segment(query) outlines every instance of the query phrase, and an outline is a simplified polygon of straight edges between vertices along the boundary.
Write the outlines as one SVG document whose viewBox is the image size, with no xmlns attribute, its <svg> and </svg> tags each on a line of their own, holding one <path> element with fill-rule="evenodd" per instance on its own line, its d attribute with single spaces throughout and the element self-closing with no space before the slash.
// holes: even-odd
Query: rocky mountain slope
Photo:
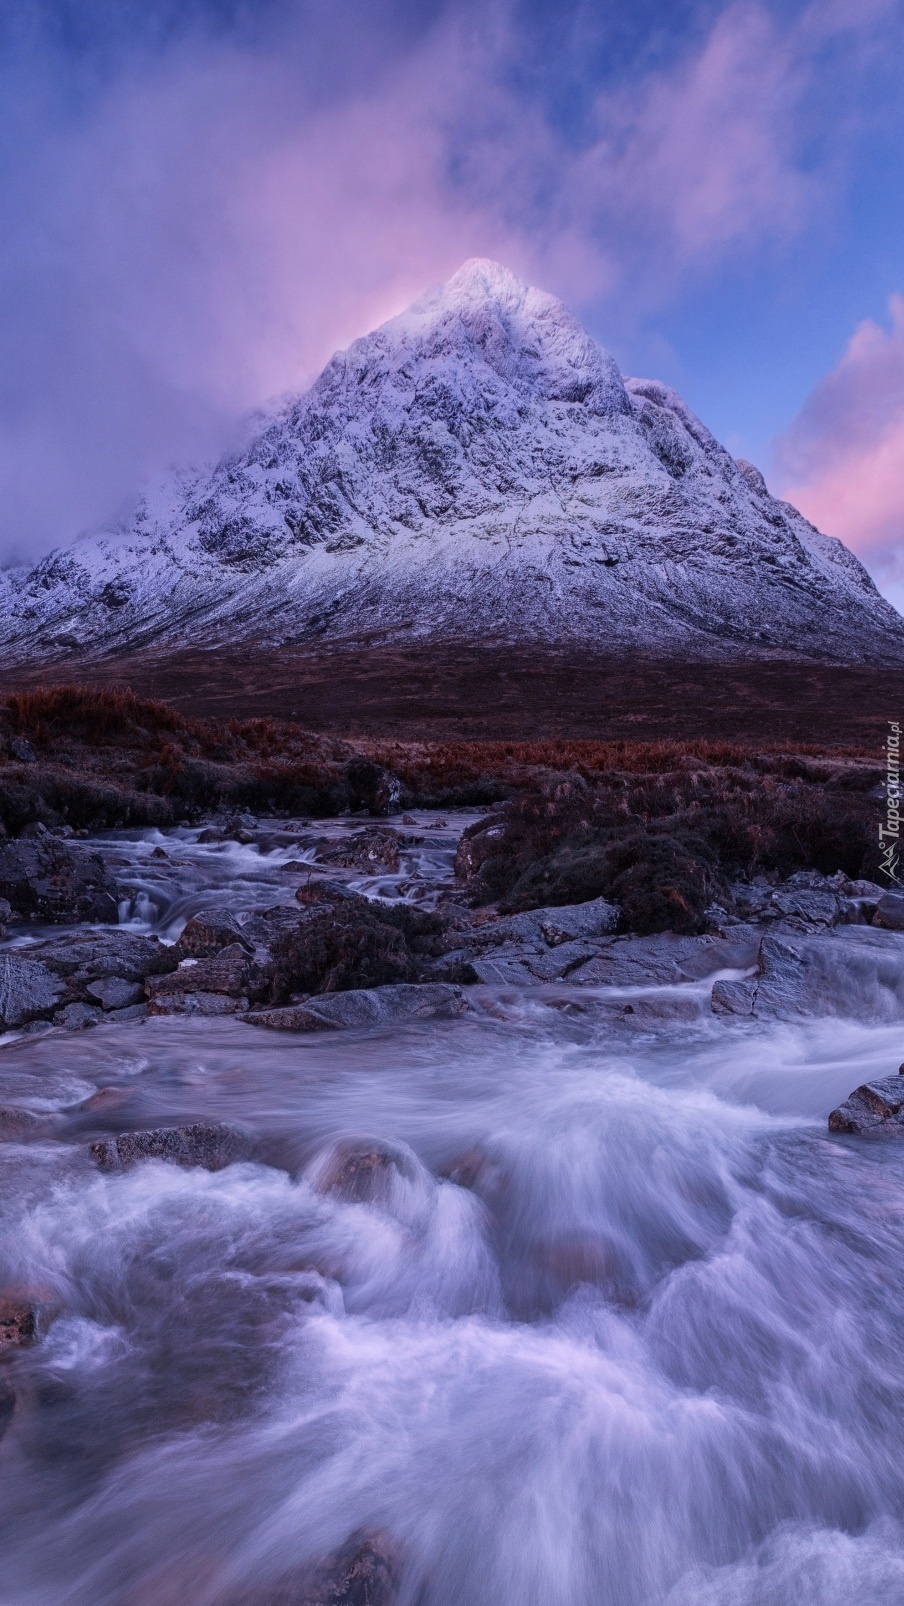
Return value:
<svg viewBox="0 0 904 1606">
<path fill-rule="evenodd" d="M 150 495 L 128 529 L 90 536 L 2 579 L 0 657 L 8 663 L 251 640 L 279 647 L 339 638 L 566 642 L 604 653 L 628 647 L 698 658 L 783 656 L 887 664 L 904 662 L 904 620 L 880 597 L 861 565 L 842 544 L 819 533 L 791 505 L 772 499 L 757 469 L 733 459 L 668 386 L 627 378 L 555 298 L 526 286 L 495 263 L 476 260 L 398 317 L 334 357 L 311 389 L 261 418 L 248 444 L 205 473 L 174 478 Z"/>
</svg>

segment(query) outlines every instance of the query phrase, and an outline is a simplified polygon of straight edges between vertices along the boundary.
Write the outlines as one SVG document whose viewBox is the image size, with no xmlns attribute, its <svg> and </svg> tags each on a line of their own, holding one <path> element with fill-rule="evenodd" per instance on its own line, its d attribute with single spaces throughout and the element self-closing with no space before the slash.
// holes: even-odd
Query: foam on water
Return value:
<svg viewBox="0 0 904 1606">
<path fill-rule="evenodd" d="M 93 1171 L 76 1130 L 10 1152 L 2 1183 L 2 1282 L 38 1290 L 53 1321 L 23 1364 L 23 1403 L 0 1453 L 3 1606 L 215 1606 L 297 1575 L 363 1528 L 388 1534 L 402 1565 L 401 1600 L 411 1606 L 690 1606 L 833 1606 L 900 1601 L 903 1581 L 904 1424 L 901 1420 L 904 1156 L 894 1145 L 828 1139 L 823 1116 L 840 1095 L 897 1054 L 893 1028 L 813 1023 L 721 1035 L 679 1027 L 630 1040 L 531 1007 L 485 1018 L 323 1040 L 267 1039 L 236 1023 L 156 1021 L 79 1038 L 19 1044 L 8 1072 L 27 1104 L 55 1068 L 60 1106 L 74 1087 L 117 1084 L 132 1098 L 130 1125 L 206 1115 L 241 1121 L 257 1134 L 262 1159 L 212 1174 L 151 1163 L 114 1178 Z M 349 1153 L 380 1154 L 380 1188 L 337 1185 Z M 42 1180 L 22 1189 L 25 1157 Z"/>
</svg>

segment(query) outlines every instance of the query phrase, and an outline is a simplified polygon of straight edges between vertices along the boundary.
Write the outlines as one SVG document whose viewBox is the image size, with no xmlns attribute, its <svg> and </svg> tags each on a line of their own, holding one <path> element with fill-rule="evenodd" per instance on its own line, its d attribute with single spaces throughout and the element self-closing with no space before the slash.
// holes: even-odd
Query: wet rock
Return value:
<svg viewBox="0 0 904 1606">
<path fill-rule="evenodd" d="M 281 1031 L 306 1031 L 375 1026 L 420 1019 L 451 1017 L 465 1012 L 468 1006 L 460 987 L 441 983 L 391 985 L 372 989 L 353 990 L 313 997 L 301 1003 L 271 1009 L 251 1011 L 245 1018 L 246 1023 Z"/>
<path fill-rule="evenodd" d="M 50 1129 L 51 1123 L 48 1118 L 18 1107 L 0 1107 L 0 1142 L 19 1142 L 44 1135 Z"/>
<path fill-rule="evenodd" d="M 163 974 L 175 970 L 179 957 L 173 949 L 161 943 L 159 939 L 121 931 L 89 932 L 44 943 L 33 951 L 48 968 L 66 981 L 69 993 L 74 997 L 87 998 L 89 984 L 112 977 L 130 983 L 143 982 L 147 976 Z"/>
<path fill-rule="evenodd" d="M 757 928 L 740 923 L 723 934 L 708 933 L 700 936 L 688 936 L 667 932 L 644 937 L 616 937 L 602 943 L 595 957 L 570 974 L 569 980 L 582 984 L 624 986 L 666 985 L 703 979 L 723 969 L 746 969 L 757 962 L 762 936 Z"/>
<path fill-rule="evenodd" d="M 37 763 L 37 757 L 31 744 L 25 737 L 15 735 L 9 738 L 8 745 L 9 754 L 14 759 L 24 763 Z"/>
<path fill-rule="evenodd" d="M 90 1148 L 91 1156 L 102 1171 L 119 1172 L 147 1159 L 159 1159 L 185 1167 L 197 1167 L 216 1172 L 235 1162 L 247 1159 L 252 1151 L 251 1140 L 241 1129 L 222 1123 L 194 1123 L 176 1127 L 122 1133 L 115 1137 L 93 1143 Z"/>
<path fill-rule="evenodd" d="M 212 909 L 199 912 L 188 921 L 176 945 L 179 959 L 191 957 L 200 959 L 214 956 L 222 950 L 237 943 L 249 951 L 251 947 L 236 916 L 228 911 Z"/>
<path fill-rule="evenodd" d="M 0 955 L 0 1024 L 5 1029 L 17 1028 L 30 1021 L 49 1015 L 65 996 L 66 987 L 57 975 L 40 960 L 22 957 L 14 953 Z"/>
<path fill-rule="evenodd" d="M 208 827 L 201 831 L 197 839 L 198 843 L 206 845 L 210 844 L 219 843 L 224 840 L 224 833 L 212 827 Z"/>
<path fill-rule="evenodd" d="M 767 936 L 762 940 L 754 1014 L 759 1018 L 782 1019 L 833 1016 L 879 1023 L 904 1020 L 904 936 L 855 925 L 842 925 L 832 932 L 787 937 Z"/>
<path fill-rule="evenodd" d="M 118 917 L 118 893 L 100 855 L 74 850 L 48 833 L 37 839 L 19 839 L 0 844 L 0 895 L 7 900 L 16 914 L 24 918 L 38 918 L 52 922 L 86 921 L 115 922 Z"/>
<path fill-rule="evenodd" d="M 799 872 L 778 886 L 761 880 L 749 884 L 737 882 L 731 889 L 734 906 L 744 918 L 770 922 L 782 920 L 797 929 L 814 929 L 835 926 L 843 916 L 844 901 L 837 889 L 824 877 L 815 872 Z"/>
<path fill-rule="evenodd" d="M 714 1013 L 725 1015 L 751 1016 L 754 1011 L 757 993 L 757 982 L 753 978 L 734 981 L 721 980 L 714 983 L 711 994 L 711 1007 Z"/>
<path fill-rule="evenodd" d="M 539 908 L 519 914 L 477 924 L 468 932 L 468 943 L 478 949 L 514 942 L 531 943 L 541 947 L 556 947 L 576 939 L 595 939 L 610 935 L 618 925 L 619 914 L 618 907 L 602 898 L 598 898 L 579 904 Z"/>
<path fill-rule="evenodd" d="M 371 827 L 330 845 L 320 852 L 319 861 L 325 864 L 366 871 L 382 870 L 395 871 L 399 870 L 399 854 L 400 840 L 404 843 L 407 839 L 401 839 L 395 831 L 387 828 Z"/>
<path fill-rule="evenodd" d="M 317 1192 L 333 1195 L 351 1203 L 385 1203 L 389 1199 L 395 1175 L 411 1178 L 413 1174 L 409 1158 L 391 1145 L 350 1139 L 335 1144 L 331 1151 L 311 1168 L 308 1179 Z"/>
<path fill-rule="evenodd" d="M 245 1013 L 250 1008 L 247 999 L 234 997 L 228 994 L 202 991 L 185 991 L 149 999 L 146 1010 L 148 1016 L 156 1016 L 176 1014 L 209 1017 L 225 1016 Z"/>
<path fill-rule="evenodd" d="M 329 1563 L 323 1568 L 305 1593 L 297 1598 L 298 1606 L 392 1606 L 397 1594 L 398 1580 L 396 1568 L 390 1547 L 381 1535 L 357 1536 Z"/>
<path fill-rule="evenodd" d="M 343 900 L 355 899 L 360 896 L 341 883 L 327 879 L 316 879 L 311 877 L 297 889 L 295 896 L 297 901 L 304 906 L 335 902 Z"/>
<path fill-rule="evenodd" d="M 87 983 L 86 990 L 89 996 L 97 1001 L 105 1011 L 119 1010 L 139 1003 L 144 1004 L 144 988 L 141 982 L 128 980 L 117 976 L 113 976 Z"/>
<path fill-rule="evenodd" d="M 149 977 L 145 985 L 146 995 L 150 1005 L 168 1007 L 165 1001 L 189 994 L 223 994 L 235 999 L 241 998 L 254 989 L 260 978 L 258 969 L 244 944 L 233 942 L 210 958 L 195 960 L 183 960 L 178 968 L 164 975 Z"/>
<path fill-rule="evenodd" d="M 879 898 L 872 920 L 874 926 L 894 931 L 904 931 L 904 896 L 891 893 L 885 893 Z"/>
<path fill-rule="evenodd" d="M 14 1296 L 0 1296 L 0 1359 L 7 1359 L 11 1353 L 34 1343 L 37 1335 L 38 1307 L 33 1301 L 20 1299 Z"/>
<path fill-rule="evenodd" d="M 345 777 L 350 793 L 352 810 L 367 809 L 373 816 L 386 816 L 401 812 L 402 787 L 399 779 L 384 767 L 364 759 L 354 759 L 346 766 Z"/>
<path fill-rule="evenodd" d="M 102 1018 L 101 1010 L 82 1003 L 72 1003 L 55 1013 L 53 1017 L 54 1024 L 71 1031 L 81 1030 L 97 1026 Z"/>
<path fill-rule="evenodd" d="M 885 1132 L 892 1134 L 904 1134 L 904 1076 L 898 1075 L 863 1084 L 853 1092 L 843 1104 L 829 1114 L 828 1121 L 829 1129 L 834 1132 L 854 1134 L 867 1134 Z"/>
<path fill-rule="evenodd" d="M 139 1022 L 147 1019 L 149 1012 L 148 1005 L 141 1003 L 125 1007 L 111 1010 L 104 1017 L 107 1022 Z"/>
</svg>

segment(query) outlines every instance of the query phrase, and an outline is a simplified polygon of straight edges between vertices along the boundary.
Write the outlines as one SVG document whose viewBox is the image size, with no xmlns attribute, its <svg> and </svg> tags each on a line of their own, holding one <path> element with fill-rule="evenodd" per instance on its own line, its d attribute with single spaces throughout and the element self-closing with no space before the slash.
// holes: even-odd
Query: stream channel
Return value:
<svg viewBox="0 0 904 1606">
<path fill-rule="evenodd" d="M 709 981 L 685 984 L 696 1014 L 622 1027 L 592 1005 L 604 988 L 470 986 L 465 1014 L 367 1030 L 274 1033 L 231 1019 L 163 1017 L 0 1038 L 0 1104 L 67 1118 L 45 1136 L 2 1144 L 0 1282 L 40 1301 L 39 1339 L 14 1360 L 17 1405 L 0 1448 L 0 1603 L 4 1606 L 259 1606 L 339 1599 L 309 1583 L 326 1559 L 363 1535 L 390 1559 L 380 1589 L 340 1599 L 416 1606 L 894 1606 L 904 1602 L 904 1143 L 830 1136 L 825 1115 L 862 1081 L 891 1073 L 904 1055 L 901 1024 L 821 1018 L 725 1024 L 708 1009 Z M 198 831 L 111 833 L 98 846 L 131 892 L 120 913 L 128 928 L 174 940 L 193 911 L 291 903 L 304 865 L 316 860 L 299 821 L 299 847 L 198 843 Z M 255 1157 L 212 1172 L 151 1161 L 108 1175 L 90 1160 L 91 1118 L 71 1114 L 104 1089 L 123 1130 L 225 1120 L 252 1134 Z M 455 839 L 470 816 L 418 816 L 425 843 L 405 854 L 399 874 L 346 877 L 369 896 L 431 902 L 451 880 Z M 326 1186 L 357 1144 L 389 1156 L 370 1195 Z M 339 836 L 361 822 L 317 823 L 317 834 Z"/>
</svg>

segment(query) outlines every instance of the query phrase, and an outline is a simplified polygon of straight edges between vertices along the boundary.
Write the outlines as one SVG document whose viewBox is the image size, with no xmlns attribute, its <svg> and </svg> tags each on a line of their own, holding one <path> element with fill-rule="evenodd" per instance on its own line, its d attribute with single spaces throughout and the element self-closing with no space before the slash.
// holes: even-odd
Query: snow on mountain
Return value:
<svg viewBox="0 0 904 1606">
<path fill-rule="evenodd" d="M 602 652 L 630 647 L 697 657 L 782 656 L 881 663 L 904 662 L 904 621 L 879 595 L 862 566 L 840 542 L 821 535 L 790 505 L 771 498 L 757 469 L 733 459 L 670 388 L 655 381 L 624 379 L 614 363 L 555 298 L 525 285 L 492 261 L 474 260 L 399 316 L 333 358 L 310 390 L 264 415 L 247 446 L 202 474 L 172 478 L 148 497 L 128 530 L 84 537 L 35 566 L 3 575 L 0 656 L 7 661 L 253 640 L 284 646 L 334 638 L 509 640 L 581 645 Z"/>
</svg>

